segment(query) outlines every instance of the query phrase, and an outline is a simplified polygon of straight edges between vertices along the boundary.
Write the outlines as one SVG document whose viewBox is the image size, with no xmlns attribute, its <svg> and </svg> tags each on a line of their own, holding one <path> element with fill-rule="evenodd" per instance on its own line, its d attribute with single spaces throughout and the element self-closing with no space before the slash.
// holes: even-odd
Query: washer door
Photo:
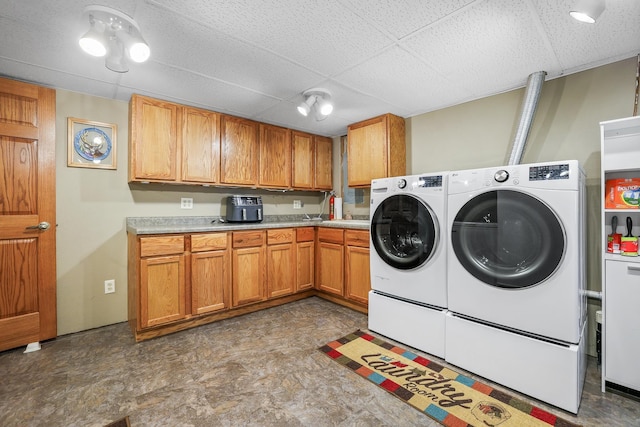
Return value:
<svg viewBox="0 0 640 427">
<path fill-rule="evenodd" d="M 555 272 L 561 262 L 566 246 L 565 234 L 562 225 L 553 211 L 545 204 L 536 198 L 520 192 L 509 190 L 497 190 L 481 194 L 469 200 L 456 215 L 451 232 L 452 247 L 459 261 L 470 274 L 487 284 L 503 288 L 523 288 L 535 285 L 545 280 Z"/>
<path fill-rule="evenodd" d="M 427 262 L 433 254 L 438 237 L 438 228 L 435 216 L 429 207 L 413 195 L 401 194 L 391 196 L 383 201 L 374 212 L 371 222 L 371 236 L 374 248 L 382 260 L 387 264 L 397 269 L 406 270 L 417 268 Z"/>
</svg>

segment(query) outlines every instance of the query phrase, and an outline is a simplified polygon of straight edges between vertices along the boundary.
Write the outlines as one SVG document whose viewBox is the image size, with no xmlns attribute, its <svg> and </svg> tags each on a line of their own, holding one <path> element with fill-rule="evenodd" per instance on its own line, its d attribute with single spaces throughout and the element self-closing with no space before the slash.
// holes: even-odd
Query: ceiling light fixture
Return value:
<svg viewBox="0 0 640 427">
<path fill-rule="evenodd" d="M 137 23 L 130 16 L 111 8 L 92 4 L 84 9 L 83 14 L 89 21 L 90 25 L 89 31 L 79 39 L 79 44 L 84 51 L 93 56 L 100 57 L 105 57 L 105 66 L 112 71 L 123 73 L 128 71 L 127 58 L 138 63 L 146 61 L 150 55 L 150 49 L 141 34 Z"/>
<path fill-rule="evenodd" d="M 319 88 L 314 88 L 304 92 L 303 95 L 305 100 L 297 106 L 298 112 L 305 117 L 309 115 L 312 110 L 315 112 L 315 117 L 317 121 L 324 120 L 333 110 L 333 105 L 331 102 L 331 93 L 325 89 Z"/>
<path fill-rule="evenodd" d="M 577 0 L 574 6 L 569 13 L 573 18 L 579 21 L 587 23 L 595 23 L 605 9 L 605 0 Z"/>
</svg>

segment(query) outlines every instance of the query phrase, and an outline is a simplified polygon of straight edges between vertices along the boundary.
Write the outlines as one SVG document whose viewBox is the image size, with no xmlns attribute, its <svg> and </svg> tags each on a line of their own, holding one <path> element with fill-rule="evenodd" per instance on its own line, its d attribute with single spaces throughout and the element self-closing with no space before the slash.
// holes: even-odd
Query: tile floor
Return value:
<svg viewBox="0 0 640 427">
<path fill-rule="evenodd" d="M 436 422 L 335 362 L 316 349 L 322 345 L 358 329 L 367 330 L 367 319 L 365 315 L 315 297 L 136 344 L 125 322 L 65 336 L 42 344 L 42 350 L 23 355 L 24 348 L 0 352 L 0 426 L 103 426 L 128 414 L 133 426 L 439 426 Z M 598 367 L 594 358 L 590 358 L 586 384 L 578 417 L 535 401 L 534 404 L 585 426 L 640 426 L 640 402 L 617 394 L 600 392 Z"/>
</svg>

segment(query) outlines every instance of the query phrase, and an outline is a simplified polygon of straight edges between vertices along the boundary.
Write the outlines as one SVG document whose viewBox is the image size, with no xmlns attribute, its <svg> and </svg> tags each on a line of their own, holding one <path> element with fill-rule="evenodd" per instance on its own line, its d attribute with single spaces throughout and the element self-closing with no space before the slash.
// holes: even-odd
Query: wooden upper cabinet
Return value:
<svg viewBox="0 0 640 427">
<path fill-rule="evenodd" d="M 134 94 L 130 102 L 130 125 L 129 132 L 130 164 L 129 181 L 152 181 L 175 182 L 177 178 L 177 155 L 178 151 L 177 140 L 177 127 L 180 111 L 179 105 Z"/>
<path fill-rule="evenodd" d="M 181 182 L 214 184 L 220 182 L 220 114 L 210 111 L 187 107 L 183 107 L 182 112 L 182 124 L 180 145 L 181 149 Z"/>
<path fill-rule="evenodd" d="M 260 187 L 279 188 L 290 188 L 292 171 L 291 168 L 292 161 L 291 130 L 285 128 L 264 124 L 260 124 L 259 161 L 259 179 L 258 184 Z"/>
<path fill-rule="evenodd" d="M 249 120 L 231 116 L 222 115 L 221 120 L 221 183 L 226 184 L 251 185 L 256 186 L 258 182 L 257 176 L 258 162 L 259 138 L 259 123 Z"/>
<path fill-rule="evenodd" d="M 292 187 L 300 189 L 313 189 L 314 181 L 314 142 L 313 135 L 296 131 L 292 131 Z"/>
<path fill-rule="evenodd" d="M 314 185 L 314 189 L 321 190 L 332 190 L 332 147 L 333 143 L 332 139 L 327 137 L 315 136 L 315 164 Z"/>
<path fill-rule="evenodd" d="M 406 167 L 405 123 L 403 118 L 388 113 L 368 120 L 350 125 L 348 129 L 347 149 L 348 153 L 348 187 L 370 187 L 372 179 L 406 175 Z"/>
<path fill-rule="evenodd" d="M 292 149 L 293 153 L 292 170 L 292 187 L 296 189 L 323 190 L 332 190 L 332 138 L 308 134 L 302 132 L 292 131 Z"/>
</svg>

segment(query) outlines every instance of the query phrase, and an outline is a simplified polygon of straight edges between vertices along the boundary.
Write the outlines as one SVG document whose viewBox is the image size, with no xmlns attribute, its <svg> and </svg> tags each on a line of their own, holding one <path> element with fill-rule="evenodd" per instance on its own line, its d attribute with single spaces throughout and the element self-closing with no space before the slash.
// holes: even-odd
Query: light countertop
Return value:
<svg viewBox="0 0 640 427">
<path fill-rule="evenodd" d="M 339 220 L 310 220 L 285 216 L 272 216 L 259 223 L 239 223 L 221 222 L 220 217 L 133 217 L 127 218 L 126 225 L 127 232 L 136 235 L 209 232 L 222 231 L 232 231 L 261 229 L 284 228 L 317 226 L 350 229 L 369 230 L 369 219 Z"/>
</svg>

